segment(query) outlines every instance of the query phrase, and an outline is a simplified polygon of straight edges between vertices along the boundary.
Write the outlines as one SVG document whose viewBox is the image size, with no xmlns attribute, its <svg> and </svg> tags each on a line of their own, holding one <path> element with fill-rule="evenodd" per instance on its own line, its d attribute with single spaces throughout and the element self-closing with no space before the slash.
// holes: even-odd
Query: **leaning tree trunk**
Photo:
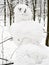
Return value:
<svg viewBox="0 0 49 65">
<path fill-rule="evenodd" d="M 46 41 L 46 45 L 49 46 L 49 0 L 48 1 L 48 18 L 47 29 L 47 36 Z"/>
</svg>

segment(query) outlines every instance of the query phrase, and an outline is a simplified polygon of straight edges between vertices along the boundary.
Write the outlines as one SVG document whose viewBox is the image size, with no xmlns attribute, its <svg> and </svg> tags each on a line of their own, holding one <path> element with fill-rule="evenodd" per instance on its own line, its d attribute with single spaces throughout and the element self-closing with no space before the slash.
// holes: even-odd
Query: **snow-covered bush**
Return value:
<svg viewBox="0 0 49 65">
<path fill-rule="evenodd" d="M 15 15 L 14 13 L 15 18 L 15 22 L 25 21 L 23 20 L 27 21 L 25 20 L 31 20 L 33 17 L 31 9 L 26 5 L 24 4 L 19 4 L 15 7 L 14 11 Z"/>
</svg>

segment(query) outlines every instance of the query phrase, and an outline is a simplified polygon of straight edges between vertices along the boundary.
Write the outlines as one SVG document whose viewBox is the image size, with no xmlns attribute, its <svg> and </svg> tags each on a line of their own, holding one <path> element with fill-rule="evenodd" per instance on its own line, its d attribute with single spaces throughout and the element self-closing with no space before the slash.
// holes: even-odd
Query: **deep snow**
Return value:
<svg viewBox="0 0 49 65">
<path fill-rule="evenodd" d="M 21 45 L 17 50 L 16 48 L 16 51 L 13 56 L 12 61 L 14 61 L 14 65 L 48 65 L 49 63 L 49 52 L 46 47 L 39 45 L 39 46 L 35 44 L 25 44 Z"/>
</svg>

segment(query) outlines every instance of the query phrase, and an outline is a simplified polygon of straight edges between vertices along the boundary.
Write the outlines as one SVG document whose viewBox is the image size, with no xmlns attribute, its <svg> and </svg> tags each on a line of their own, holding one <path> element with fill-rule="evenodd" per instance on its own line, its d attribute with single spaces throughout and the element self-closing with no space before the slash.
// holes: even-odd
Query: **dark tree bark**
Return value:
<svg viewBox="0 0 49 65">
<path fill-rule="evenodd" d="M 6 26 L 6 0 L 4 0 L 4 26 Z"/>
<path fill-rule="evenodd" d="M 45 10 L 46 0 L 44 0 L 44 27 L 45 25 Z"/>
<path fill-rule="evenodd" d="M 28 0 L 26 0 L 26 4 L 28 7 Z"/>
<path fill-rule="evenodd" d="M 42 0 L 39 1 L 40 6 L 40 10 L 39 19 L 39 24 L 41 22 L 41 18 L 42 14 L 41 16 L 42 12 Z"/>
<path fill-rule="evenodd" d="M 36 8 L 37 0 L 34 0 L 33 7 L 34 15 L 33 13 L 34 17 L 33 16 L 34 22 L 35 20 Z"/>
<path fill-rule="evenodd" d="M 49 46 L 49 0 L 48 1 L 48 18 L 47 29 L 47 36 L 46 41 L 46 45 Z"/>
<path fill-rule="evenodd" d="M 10 0 L 10 4 L 9 1 L 7 0 L 8 6 L 9 7 L 9 11 L 10 11 L 10 26 L 12 24 L 12 18 L 14 18 L 14 12 L 13 11 L 14 8 L 13 8 L 12 0 Z M 15 22 L 13 21 L 13 22 Z M 12 16 L 13 16 L 13 17 Z"/>
<path fill-rule="evenodd" d="M 13 11 L 12 4 L 10 4 L 10 26 L 12 23 L 12 15 Z"/>
</svg>

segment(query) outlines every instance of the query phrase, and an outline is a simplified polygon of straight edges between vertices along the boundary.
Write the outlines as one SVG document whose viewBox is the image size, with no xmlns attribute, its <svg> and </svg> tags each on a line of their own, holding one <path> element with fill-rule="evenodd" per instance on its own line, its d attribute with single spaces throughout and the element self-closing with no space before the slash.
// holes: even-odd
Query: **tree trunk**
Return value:
<svg viewBox="0 0 49 65">
<path fill-rule="evenodd" d="M 34 22 L 35 20 L 36 8 L 37 0 L 35 0 L 33 4 L 33 8 L 34 14 L 33 13 L 34 17 L 33 16 Z"/>
<path fill-rule="evenodd" d="M 6 26 L 6 0 L 4 0 L 4 26 Z"/>
<path fill-rule="evenodd" d="M 47 36 L 46 41 L 46 45 L 49 46 L 49 0 L 48 1 L 48 18 L 47 29 Z"/>
<path fill-rule="evenodd" d="M 40 3 L 40 9 L 39 20 L 39 24 L 41 22 L 41 18 L 42 10 L 42 0 L 40 0 L 39 5 Z"/>
<path fill-rule="evenodd" d="M 10 13 L 10 26 L 12 23 L 12 19 L 14 15 L 13 10 L 12 4 L 12 0 L 10 0 L 10 4 L 8 0 L 7 0 L 8 5 Z"/>
<path fill-rule="evenodd" d="M 45 10 L 46 0 L 44 0 L 44 28 L 45 26 Z"/>
</svg>

